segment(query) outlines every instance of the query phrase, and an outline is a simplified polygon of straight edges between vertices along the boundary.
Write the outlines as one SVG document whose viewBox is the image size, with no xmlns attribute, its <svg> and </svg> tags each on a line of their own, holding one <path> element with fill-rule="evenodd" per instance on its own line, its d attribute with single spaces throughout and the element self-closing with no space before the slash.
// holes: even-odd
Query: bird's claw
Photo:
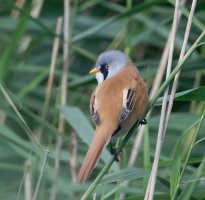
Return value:
<svg viewBox="0 0 205 200">
<path fill-rule="evenodd" d="M 114 160 L 118 162 L 120 162 L 120 158 L 119 153 L 123 152 L 120 150 L 119 152 L 119 149 L 112 148 L 111 147 L 110 152 L 114 157 Z"/>
<path fill-rule="evenodd" d="M 146 125 L 147 123 L 147 121 L 145 117 L 144 119 L 143 119 L 139 122 L 141 126 L 142 125 Z"/>
</svg>

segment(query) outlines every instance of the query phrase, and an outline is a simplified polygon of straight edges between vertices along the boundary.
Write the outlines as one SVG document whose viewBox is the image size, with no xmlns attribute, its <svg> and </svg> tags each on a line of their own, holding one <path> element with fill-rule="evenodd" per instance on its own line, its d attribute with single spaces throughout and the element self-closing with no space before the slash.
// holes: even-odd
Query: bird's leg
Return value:
<svg viewBox="0 0 205 200">
<path fill-rule="evenodd" d="M 109 149 L 110 153 L 114 156 L 114 160 L 118 162 L 120 161 L 119 157 L 119 153 L 120 153 L 118 149 L 113 147 L 112 142 L 110 139 L 109 145 Z"/>
<path fill-rule="evenodd" d="M 143 119 L 138 123 L 141 125 L 146 125 L 147 123 L 147 121 L 145 117 L 144 119 Z"/>
</svg>

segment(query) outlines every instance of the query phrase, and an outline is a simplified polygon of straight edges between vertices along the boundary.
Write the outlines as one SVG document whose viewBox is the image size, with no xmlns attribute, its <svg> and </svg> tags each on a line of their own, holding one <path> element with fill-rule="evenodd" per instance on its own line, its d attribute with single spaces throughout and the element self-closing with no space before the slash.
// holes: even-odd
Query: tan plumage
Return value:
<svg viewBox="0 0 205 200">
<path fill-rule="evenodd" d="M 93 115 L 96 122 L 96 130 L 93 139 L 80 170 L 77 180 L 78 183 L 83 183 L 89 176 L 93 170 L 98 161 L 102 151 L 106 144 L 111 138 L 113 134 L 117 129 L 120 124 L 121 129 L 114 135 L 118 135 L 122 132 L 126 132 L 137 120 L 141 121 L 143 119 L 148 102 L 147 88 L 138 71 L 130 59 L 127 58 L 125 66 L 124 64 L 121 70 L 109 78 L 100 83 L 96 88 L 91 97 L 90 104 L 90 108 L 92 116 Z M 131 105 L 131 109 L 125 109 L 125 113 L 123 110 L 127 105 Z M 124 118 L 124 113 L 125 115 L 125 120 Z M 109 54 L 109 52 L 105 52 Z"/>
</svg>

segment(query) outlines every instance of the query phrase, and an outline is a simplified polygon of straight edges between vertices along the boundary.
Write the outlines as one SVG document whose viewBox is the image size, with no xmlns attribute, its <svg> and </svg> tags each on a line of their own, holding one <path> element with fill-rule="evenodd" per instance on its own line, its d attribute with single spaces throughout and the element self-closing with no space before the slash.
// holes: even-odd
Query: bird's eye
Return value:
<svg viewBox="0 0 205 200">
<path fill-rule="evenodd" d="M 107 65 L 104 66 L 106 67 L 104 68 L 109 69 L 109 66 Z"/>
</svg>

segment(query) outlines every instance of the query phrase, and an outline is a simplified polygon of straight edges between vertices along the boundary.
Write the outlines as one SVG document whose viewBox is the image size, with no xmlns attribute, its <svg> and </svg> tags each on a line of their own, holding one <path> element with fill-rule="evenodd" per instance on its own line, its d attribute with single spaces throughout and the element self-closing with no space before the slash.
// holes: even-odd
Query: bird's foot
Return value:
<svg viewBox="0 0 205 200">
<path fill-rule="evenodd" d="M 123 152 L 118 150 L 120 149 L 112 148 L 111 147 L 110 152 L 114 157 L 114 160 L 118 162 L 120 162 L 120 158 L 119 153 Z"/>
<path fill-rule="evenodd" d="M 109 145 L 109 149 L 110 153 L 114 156 L 114 160 L 118 162 L 120 161 L 120 158 L 119 153 L 123 152 L 120 150 L 119 152 L 119 149 L 115 148 L 112 146 L 112 142 L 110 141 Z"/>
<path fill-rule="evenodd" d="M 141 125 L 146 125 L 147 123 L 147 121 L 145 117 L 144 119 L 143 119 L 138 123 Z"/>
</svg>

